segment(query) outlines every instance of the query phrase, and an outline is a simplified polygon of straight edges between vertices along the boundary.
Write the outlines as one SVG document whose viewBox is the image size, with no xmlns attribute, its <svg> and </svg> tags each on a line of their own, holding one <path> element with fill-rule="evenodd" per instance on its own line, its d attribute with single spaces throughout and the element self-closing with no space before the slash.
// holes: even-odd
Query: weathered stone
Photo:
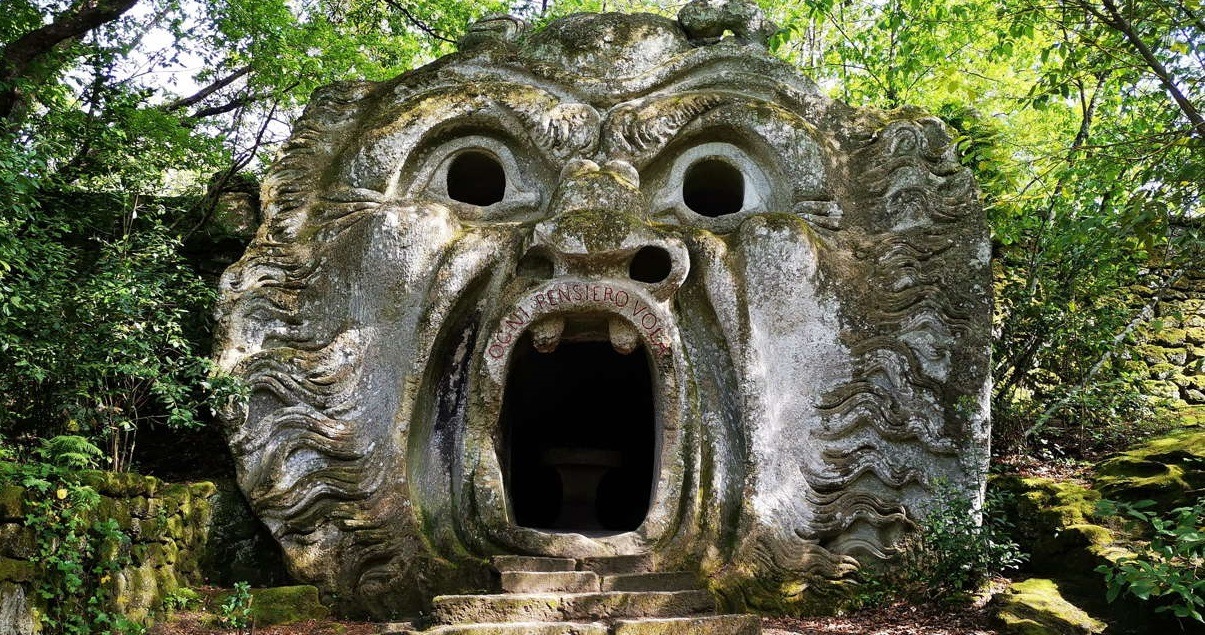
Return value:
<svg viewBox="0 0 1205 635">
<path fill-rule="evenodd" d="M 612 631 L 613 635 L 760 635 L 761 631 L 760 619 L 752 615 L 719 615 L 713 616 L 678 618 L 648 618 L 640 620 L 617 620 Z"/>
<path fill-rule="evenodd" d="M 4 557 L 0 557 L 0 582 L 30 582 L 34 580 L 36 573 L 36 568 L 34 564 L 27 560 L 21 560 Z"/>
<path fill-rule="evenodd" d="M 1048 579 L 1034 578 L 1011 584 L 1007 591 L 994 598 L 998 606 L 995 616 L 1000 625 L 1001 635 L 1090 635 L 1104 632 L 1107 625 L 1091 616 L 1082 609 L 1064 599 L 1056 582 Z"/>
<path fill-rule="evenodd" d="M 610 630 L 607 625 L 598 623 L 562 622 L 512 622 L 508 623 L 492 623 L 449 625 L 439 626 L 428 630 L 420 631 L 422 635 L 609 635 Z M 408 628 L 396 630 L 386 629 L 382 631 L 383 635 L 403 634 L 408 635 L 416 635 L 420 632 Z"/>
<path fill-rule="evenodd" d="M 21 585 L 8 582 L 0 582 L 0 627 L 5 635 L 34 635 L 39 632 L 28 600 L 25 588 Z"/>
<path fill-rule="evenodd" d="M 617 592 L 574 594 L 528 594 L 439 596 L 434 599 L 432 614 L 437 623 L 456 624 L 487 622 L 556 621 L 579 621 L 621 618 L 685 616 L 715 610 L 715 601 L 707 591 L 681 591 L 652 593 Z"/>
<path fill-rule="evenodd" d="M 519 572 L 509 571 L 500 573 L 500 587 L 503 592 L 510 593 L 542 593 L 561 592 L 580 593 L 600 591 L 600 582 L 598 576 L 592 572 Z"/>
<path fill-rule="evenodd" d="M 491 561 L 494 568 L 500 572 L 514 571 L 527 572 L 565 572 L 574 571 L 576 567 L 576 561 L 570 558 L 556 558 L 521 556 L 495 556 Z"/>
<path fill-rule="evenodd" d="M 695 574 L 688 572 L 658 572 L 653 573 L 619 574 L 602 577 L 601 590 L 606 591 L 676 591 L 701 588 Z"/>
<path fill-rule="evenodd" d="M 654 567 L 652 560 L 647 554 L 637 554 L 639 555 L 595 557 L 583 558 L 578 563 L 578 569 L 592 571 L 600 575 L 610 575 L 636 573 L 651 572 Z"/>
<path fill-rule="evenodd" d="M 13 485 L 2 485 L 0 488 L 0 521 L 23 521 L 26 512 L 24 499 L 25 493 L 25 489 L 21 487 Z"/>
<path fill-rule="evenodd" d="M 13 523 L 0 524 L 0 556 L 26 560 L 30 559 L 36 554 L 37 546 L 36 536 L 33 530 L 21 524 Z"/>
<path fill-rule="evenodd" d="M 865 564 L 882 564 L 893 538 L 911 529 L 935 503 L 926 482 L 941 479 L 978 504 L 987 460 L 990 326 L 990 242 L 976 187 L 942 122 L 915 109 L 861 110 L 832 100 L 763 45 L 774 29 L 751 1 L 695 0 L 674 20 L 653 15 L 576 14 L 528 34 L 521 20 L 492 17 L 465 38 L 460 52 L 386 82 L 346 82 L 318 90 L 263 185 L 263 227 L 221 283 L 218 365 L 247 381 L 250 397 L 223 412 L 242 488 L 288 557 L 293 574 L 340 599 L 341 607 L 383 616 L 422 608 L 426 592 L 461 592 L 488 586 L 487 558 L 500 553 L 583 559 L 624 555 L 709 576 L 716 590 L 755 601 L 829 602 L 823 591 Z"/>
<path fill-rule="evenodd" d="M 252 616 L 257 626 L 265 626 L 290 623 L 307 620 L 327 618 L 330 613 L 329 609 L 321 603 L 317 587 L 305 585 L 252 589 Z"/>
</svg>

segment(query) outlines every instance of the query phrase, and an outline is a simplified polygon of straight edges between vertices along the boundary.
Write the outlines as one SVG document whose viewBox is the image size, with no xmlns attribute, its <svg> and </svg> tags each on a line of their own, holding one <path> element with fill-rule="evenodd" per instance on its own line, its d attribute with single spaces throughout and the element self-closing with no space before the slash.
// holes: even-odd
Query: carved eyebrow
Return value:
<svg viewBox="0 0 1205 635">
<path fill-rule="evenodd" d="M 639 155 L 658 150 L 671 140 L 684 127 L 704 114 L 722 106 L 749 99 L 741 95 L 711 91 L 688 93 L 650 99 L 618 106 L 609 113 L 605 124 L 607 144 L 617 146 L 628 154 Z"/>
<path fill-rule="evenodd" d="M 534 144 L 548 156 L 564 160 L 578 155 L 592 152 L 598 145 L 601 117 L 597 110 L 585 103 L 566 101 L 556 94 L 533 85 L 517 83 L 504 78 L 475 78 L 478 89 L 473 97 L 483 102 L 495 105 L 512 115 L 527 131 Z M 403 108 L 415 102 L 420 104 L 437 92 L 443 97 L 465 92 L 464 85 L 442 86 L 440 90 L 415 95 L 402 104 Z"/>
<path fill-rule="evenodd" d="M 487 80 L 475 84 L 475 91 L 458 84 L 424 85 L 423 90 L 406 94 L 376 109 L 364 125 L 369 131 L 352 151 L 340 172 L 340 181 L 380 192 L 392 192 L 403 167 L 429 133 L 448 123 L 494 120 L 500 126 L 525 131 L 533 147 L 547 158 L 563 161 L 572 156 L 592 152 L 598 145 L 600 116 L 594 108 L 586 104 L 567 102 L 549 91 L 512 82 Z"/>
</svg>

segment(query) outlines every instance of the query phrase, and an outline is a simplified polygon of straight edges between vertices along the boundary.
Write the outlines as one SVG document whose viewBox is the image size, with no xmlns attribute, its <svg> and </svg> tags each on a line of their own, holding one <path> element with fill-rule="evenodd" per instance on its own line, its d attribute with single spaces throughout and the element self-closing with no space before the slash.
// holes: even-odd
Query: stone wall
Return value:
<svg viewBox="0 0 1205 635">
<path fill-rule="evenodd" d="M 201 584 L 204 575 L 200 564 L 210 529 L 212 504 L 217 490 L 212 483 L 172 484 L 141 475 L 88 472 L 82 475 L 82 483 L 93 487 L 101 496 L 99 505 L 92 513 L 97 519 L 114 518 L 131 541 L 119 547 L 119 556 L 129 555 L 129 564 L 108 578 L 109 610 L 139 621 L 145 620 L 161 603 L 163 596 L 177 588 Z M 31 559 L 36 555 L 37 539 L 33 530 L 25 526 L 29 492 L 25 488 L 10 485 L 0 487 L 0 632 L 24 635 L 37 631 L 32 612 L 38 610 L 35 599 L 41 570 Z"/>
<path fill-rule="evenodd" d="M 1142 328 L 1136 356 L 1127 361 L 1129 368 L 1147 376 L 1145 393 L 1167 398 L 1178 405 L 1205 405 L 1205 270 L 1183 274 L 1166 290 L 1161 293 L 1158 302 L 1154 304 L 1154 317 Z M 1144 289 L 1144 294 L 1149 302 L 1152 291 Z"/>
</svg>

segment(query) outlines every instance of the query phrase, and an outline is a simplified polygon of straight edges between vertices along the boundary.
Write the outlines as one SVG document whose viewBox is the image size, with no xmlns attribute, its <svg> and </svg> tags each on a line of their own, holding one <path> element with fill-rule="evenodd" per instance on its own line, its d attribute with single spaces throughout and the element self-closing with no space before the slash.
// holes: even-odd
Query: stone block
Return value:
<svg viewBox="0 0 1205 635">
<path fill-rule="evenodd" d="M 26 512 L 25 507 L 25 489 L 21 487 L 13 485 L 4 485 L 0 487 L 0 521 L 23 521 Z"/>
<path fill-rule="evenodd" d="M 619 620 L 615 622 L 612 633 L 618 635 L 758 635 L 762 632 L 760 619 L 753 615 L 719 615 L 713 616 L 670 618 L 648 618 L 637 620 Z"/>
<path fill-rule="evenodd" d="M 0 582 L 0 631 L 7 635 L 36 635 L 40 630 L 35 621 L 25 586 L 8 582 Z"/>
<path fill-rule="evenodd" d="M 1048 579 L 1034 578 L 1020 582 L 1014 583 L 1003 593 L 992 600 L 996 603 L 995 616 L 1002 635 L 1093 635 L 1105 632 L 1107 625 L 1073 604 L 1064 599 L 1056 582 Z"/>
<path fill-rule="evenodd" d="M 35 555 L 37 548 L 36 536 L 33 530 L 20 524 L 13 523 L 0 524 L 0 556 L 25 560 L 31 559 Z"/>
<path fill-rule="evenodd" d="M 695 574 L 687 572 L 652 572 L 642 573 L 610 575 L 603 577 L 601 590 L 606 591 L 676 591 L 696 589 L 702 588 Z"/>
<path fill-rule="evenodd" d="M 34 580 L 37 573 L 37 568 L 31 561 L 0 557 L 0 582 L 30 582 Z"/>
<path fill-rule="evenodd" d="M 491 561 L 494 568 L 500 572 L 512 571 L 531 572 L 561 572 L 574 571 L 577 564 L 575 560 L 568 558 L 556 558 L 506 555 L 504 556 L 495 556 Z"/>
<path fill-rule="evenodd" d="M 624 555 L 620 556 L 587 557 L 580 559 L 579 569 L 593 571 L 601 575 L 607 575 L 649 572 L 653 570 L 652 559 L 647 555 Z"/>
<path fill-rule="evenodd" d="M 433 603 L 433 616 L 438 623 L 447 624 L 518 621 L 578 621 L 623 618 L 662 617 L 679 617 L 708 612 L 715 610 L 715 601 L 708 591 L 671 592 L 615 592 L 572 594 L 522 594 L 437 596 Z"/>
<path fill-rule="evenodd" d="M 308 620 L 324 619 L 330 616 L 329 608 L 321 604 L 317 587 L 305 585 L 288 586 L 251 589 L 252 600 L 251 604 L 252 616 L 256 627 L 285 624 Z M 226 601 L 233 592 L 225 591 L 214 596 L 213 602 L 218 605 Z"/>
<path fill-rule="evenodd" d="M 596 592 L 600 590 L 599 578 L 595 573 L 574 571 L 566 572 L 532 572 L 506 571 L 500 573 L 500 587 L 503 592 L 510 593 L 543 593 L 560 592 L 579 593 Z"/>
<path fill-rule="evenodd" d="M 492 623 L 449 625 L 439 626 L 418 632 L 407 625 L 403 628 L 392 629 L 387 627 L 382 630 L 382 635 L 609 635 L 611 629 L 604 623 L 556 622 L 512 622 L 510 623 Z"/>
</svg>

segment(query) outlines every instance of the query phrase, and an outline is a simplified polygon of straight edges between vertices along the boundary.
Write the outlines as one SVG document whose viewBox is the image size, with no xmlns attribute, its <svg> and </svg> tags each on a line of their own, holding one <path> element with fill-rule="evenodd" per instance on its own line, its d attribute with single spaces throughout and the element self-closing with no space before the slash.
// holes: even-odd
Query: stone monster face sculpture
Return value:
<svg viewBox="0 0 1205 635">
<path fill-rule="evenodd" d="M 416 610 L 433 595 L 484 587 L 490 554 L 568 556 L 644 555 L 657 568 L 699 570 L 732 605 L 816 602 L 854 568 L 890 558 L 892 545 L 933 504 L 935 482 L 943 478 L 977 501 L 986 460 L 989 308 L 988 241 L 972 178 L 956 161 L 942 123 L 917 113 L 861 110 L 831 101 L 759 43 L 773 27 L 696 1 L 676 21 L 651 15 L 574 15 L 530 34 L 516 20 L 497 18 L 477 24 L 456 53 L 385 83 L 344 83 L 317 92 L 265 185 L 265 222 L 246 254 L 222 279 L 220 366 L 249 383 L 250 397 L 225 415 L 243 489 L 286 553 L 295 576 L 318 585 L 346 609 L 381 615 Z"/>
</svg>

